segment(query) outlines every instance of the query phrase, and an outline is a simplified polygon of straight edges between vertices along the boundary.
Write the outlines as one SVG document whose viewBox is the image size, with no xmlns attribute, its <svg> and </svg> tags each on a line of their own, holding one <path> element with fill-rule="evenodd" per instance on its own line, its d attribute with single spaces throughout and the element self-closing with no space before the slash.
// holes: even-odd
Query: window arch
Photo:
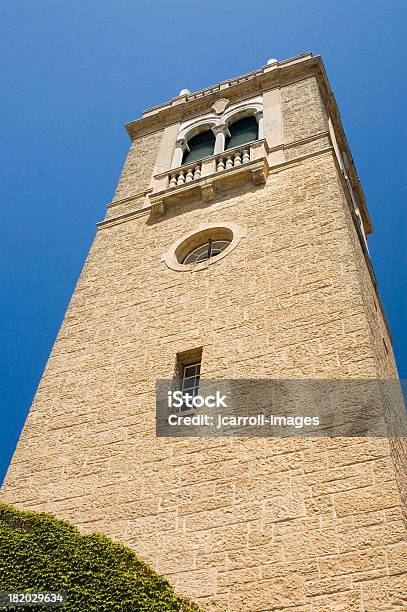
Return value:
<svg viewBox="0 0 407 612">
<path fill-rule="evenodd" d="M 230 136 L 227 137 L 225 143 L 225 150 L 240 146 L 256 140 L 258 139 L 258 132 L 259 132 L 257 119 L 254 115 L 250 115 L 237 120 L 229 125 L 228 128 Z"/>
<path fill-rule="evenodd" d="M 183 155 L 182 164 L 186 164 L 203 158 L 212 155 L 214 151 L 215 140 L 215 136 L 211 130 L 207 130 L 197 134 L 189 139 L 187 143 L 187 147 Z"/>
</svg>

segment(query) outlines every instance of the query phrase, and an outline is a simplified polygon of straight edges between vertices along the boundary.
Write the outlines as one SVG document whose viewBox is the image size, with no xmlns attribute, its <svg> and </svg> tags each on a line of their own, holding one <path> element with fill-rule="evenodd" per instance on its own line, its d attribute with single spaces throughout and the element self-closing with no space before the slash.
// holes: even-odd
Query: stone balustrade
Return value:
<svg viewBox="0 0 407 612">
<path fill-rule="evenodd" d="M 197 179 L 201 178 L 202 165 L 201 161 L 193 164 L 181 167 L 170 172 L 168 178 L 168 183 L 170 188 L 185 184 Z"/>
<path fill-rule="evenodd" d="M 227 176 L 229 180 L 243 180 L 248 179 L 257 185 L 263 184 L 267 178 L 269 167 L 267 159 L 269 151 L 265 138 L 209 156 L 200 160 L 171 169 L 154 177 L 153 188 L 149 198 L 151 202 L 153 214 L 160 216 L 164 214 L 167 203 L 183 197 L 186 194 L 190 195 L 191 190 L 199 190 L 203 200 L 208 201 L 214 198 L 215 183 L 219 189 Z"/>
<path fill-rule="evenodd" d="M 234 167 L 239 166 L 250 161 L 250 147 L 245 145 L 245 146 L 233 149 L 211 157 L 210 160 L 214 157 L 216 171 L 228 170 Z M 168 175 L 168 187 L 170 188 L 182 185 L 201 178 L 202 174 L 202 162 L 196 162 L 189 165 L 185 165 L 171 171 Z"/>
<path fill-rule="evenodd" d="M 221 154 L 216 157 L 216 171 L 219 172 L 224 170 L 228 170 L 234 167 L 239 166 L 250 161 L 250 151 L 249 147 L 245 146 L 240 148 L 236 148 L 230 151 L 227 151 Z"/>
</svg>

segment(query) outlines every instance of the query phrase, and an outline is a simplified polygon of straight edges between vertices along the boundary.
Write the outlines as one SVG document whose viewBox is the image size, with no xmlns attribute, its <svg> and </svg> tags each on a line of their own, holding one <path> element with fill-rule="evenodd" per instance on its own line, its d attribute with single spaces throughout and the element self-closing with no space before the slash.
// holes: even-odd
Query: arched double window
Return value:
<svg viewBox="0 0 407 612">
<path fill-rule="evenodd" d="M 188 149 L 184 151 L 182 162 L 182 164 L 186 164 L 214 154 L 215 136 L 210 128 L 209 130 L 199 133 L 188 140 L 187 145 L 188 145 Z"/>
<path fill-rule="evenodd" d="M 256 140 L 258 139 L 258 123 L 255 116 L 251 115 L 252 116 L 245 117 L 232 123 L 228 126 L 230 136 L 227 136 L 225 143 L 225 150 L 240 146 Z"/>
<path fill-rule="evenodd" d="M 171 164 L 172 169 L 191 163 L 235 147 L 239 147 L 262 138 L 262 118 L 261 109 L 253 108 L 254 109 L 240 110 L 236 113 L 226 113 L 225 118 L 209 121 L 205 124 L 196 122 L 193 128 L 185 129 L 180 132 Z M 245 113 L 252 113 L 242 116 Z"/>
</svg>

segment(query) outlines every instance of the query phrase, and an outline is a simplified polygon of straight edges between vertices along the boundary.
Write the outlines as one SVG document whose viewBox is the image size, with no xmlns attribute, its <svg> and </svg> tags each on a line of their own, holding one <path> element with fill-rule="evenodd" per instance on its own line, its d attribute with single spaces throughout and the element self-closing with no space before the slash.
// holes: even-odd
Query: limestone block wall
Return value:
<svg viewBox="0 0 407 612">
<path fill-rule="evenodd" d="M 137 139 L 133 141 L 123 168 L 113 200 L 118 200 L 129 197 L 144 191 L 148 188 L 161 139 L 162 131 L 157 131 Z"/>
<path fill-rule="evenodd" d="M 170 208 L 164 218 L 153 222 L 147 212 L 99 230 L 61 328 L 5 482 L 2 499 L 26 508 L 49 511 L 72 521 L 85 530 L 99 530 L 133 547 L 142 557 L 170 579 L 181 593 L 194 597 L 205 610 L 235 612 L 283 610 L 402 610 L 404 605 L 405 537 L 400 498 L 389 441 L 382 439 L 155 439 L 155 378 L 172 376 L 176 353 L 203 345 L 202 377 L 371 378 L 381 375 L 380 364 L 394 372 L 392 357 L 378 352 L 375 335 L 384 333 L 366 302 L 374 299 L 366 267 L 346 205 L 333 155 L 331 151 L 288 165 L 270 175 L 265 187 L 243 186 L 219 196 L 212 204 L 192 200 Z M 229 256 L 199 273 L 182 273 L 167 269 L 160 257 L 178 237 L 204 222 L 233 222 L 246 229 L 246 236 Z"/>
<path fill-rule="evenodd" d="M 393 378 L 397 376 L 388 333 L 354 225 L 328 137 L 314 138 L 328 129 L 316 78 L 310 77 L 281 87 L 280 94 L 267 93 L 272 113 L 264 118 L 268 130 L 279 124 L 278 107 L 280 98 L 285 165 L 272 170 L 265 186 L 256 187 L 248 183 L 221 193 L 208 205 L 195 198 L 169 207 L 164 218 L 155 220 L 142 207 L 155 168 L 165 171 L 161 164 L 178 128 L 175 124 L 134 140 L 107 217 L 112 223 L 99 228 L 36 395 L 3 488 L 2 499 L 28 509 L 50 511 L 79 525 L 84 530 L 99 530 L 133 547 L 142 557 L 170 579 L 180 592 L 195 598 L 208 612 L 240 612 L 354 610 L 402 610 L 405 606 L 406 533 L 402 518 L 404 451 L 399 441 L 359 438 L 321 439 L 155 439 L 155 379 L 172 377 L 176 353 L 203 346 L 202 377 L 333 378 Z M 203 271 L 182 273 L 167 268 L 161 258 L 172 243 L 201 223 L 237 223 L 247 234 L 232 253 Z"/>
<path fill-rule="evenodd" d="M 309 137 L 315 134 L 321 133 L 327 130 L 328 126 L 316 77 L 310 77 L 285 86 L 281 88 L 281 93 L 283 120 L 284 141 L 286 144 Z"/>
</svg>

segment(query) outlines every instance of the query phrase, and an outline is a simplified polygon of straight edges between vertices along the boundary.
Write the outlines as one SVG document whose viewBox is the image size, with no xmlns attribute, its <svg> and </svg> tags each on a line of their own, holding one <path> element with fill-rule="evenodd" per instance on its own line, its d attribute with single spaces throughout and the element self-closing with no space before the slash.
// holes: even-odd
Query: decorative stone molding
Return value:
<svg viewBox="0 0 407 612">
<path fill-rule="evenodd" d="M 252 169 L 252 179 L 254 184 L 258 185 L 265 184 L 269 172 L 269 168 L 267 163 L 263 163 L 262 165 L 258 165 L 258 166 Z"/>
<path fill-rule="evenodd" d="M 217 263 L 233 251 L 238 245 L 241 239 L 245 237 L 246 233 L 245 229 L 234 223 L 224 222 L 218 223 L 209 223 L 200 225 L 193 230 L 185 234 L 169 247 L 169 249 L 163 255 L 161 260 L 172 270 L 184 272 L 193 272 L 203 270 L 212 265 Z M 182 262 L 188 253 L 201 244 L 204 244 L 208 238 L 215 240 L 219 240 L 226 239 L 231 241 L 227 248 L 215 257 L 196 264 L 183 264 Z"/>
<path fill-rule="evenodd" d="M 227 125 L 223 123 L 222 124 L 218 124 L 212 127 L 212 132 L 214 133 L 215 137 L 219 134 L 222 134 L 226 136 L 230 136 L 230 133 Z"/>
<path fill-rule="evenodd" d="M 184 139 L 186 138 L 178 138 L 176 141 L 176 147 L 178 147 L 182 149 L 183 151 L 188 150 L 189 152 L 189 148 L 186 140 Z"/>
<path fill-rule="evenodd" d="M 260 139 L 264 138 L 264 124 L 263 113 L 263 109 L 258 111 L 253 115 L 256 117 L 258 124 L 258 138 Z"/>
<path fill-rule="evenodd" d="M 188 140 L 189 140 L 194 136 L 201 132 L 211 129 L 219 123 L 219 119 L 211 114 L 210 114 L 195 119 L 184 124 L 181 124 L 177 140 L 176 142 L 183 141 L 187 144 Z"/>
<path fill-rule="evenodd" d="M 226 139 L 227 136 L 231 136 L 228 127 L 228 126 L 224 123 L 218 124 L 211 129 L 215 136 L 214 154 L 220 153 L 224 151 Z"/>
<path fill-rule="evenodd" d="M 171 169 L 178 167 L 182 164 L 183 156 L 185 151 L 189 151 L 189 147 L 185 138 L 177 138 L 175 145 L 175 149 L 172 160 L 171 165 Z"/>
<path fill-rule="evenodd" d="M 165 203 L 163 200 L 159 200 L 155 202 L 154 202 L 151 207 L 151 213 L 153 217 L 160 217 L 164 216 L 166 208 Z"/>
<path fill-rule="evenodd" d="M 236 121 L 245 117 L 251 116 L 255 116 L 259 123 L 259 117 L 263 118 L 262 117 L 263 107 L 263 96 L 259 96 L 250 100 L 246 100 L 235 104 L 226 110 L 221 117 L 222 121 L 228 125 L 230 125 Z"/>
<path fill-rule="evenodd" d="M 212 182 L 208 182 L 204 184 L 201 184 L 200 189 L 201 187 L 201 190 L 202 198 L 204 202 L 208 202 L 213 199 L 214 199 L 214 193 L 213 184 Z"/>
<path fill-rule="evenodd" d="M 226 109 L 229 105 L 229 100 L 225 98 L 220 98 L 211 107 L 217 115 L 221 115 Z"/>
</svg>

